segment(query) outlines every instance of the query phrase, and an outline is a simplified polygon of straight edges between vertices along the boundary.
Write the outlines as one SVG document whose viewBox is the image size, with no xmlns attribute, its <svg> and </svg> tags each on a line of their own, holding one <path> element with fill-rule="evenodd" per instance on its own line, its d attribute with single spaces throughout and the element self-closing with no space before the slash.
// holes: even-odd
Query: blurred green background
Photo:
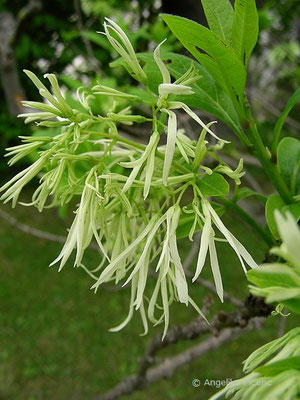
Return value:
<svg viewBox="0 0 300 400">
<path fill-rule="evenodd" d="M 0 205 L 0 223 L 1 278 L 0 283 L 0 400 L 36 400 L 91 399 L 113 387 L 121 379 L 135 372 L 138 362 L 151 338 L 160 328 L 152 328 L 146 337 L 139 336 L 143 328 L 137 315 L 121 333 L 109 333 L 108 329 L 122 321 L 126 314 L 129 294 L 127 290 L 116 291 L 107 286 L 95 294 L 90 290 L 92 281 L 82 270 L 74 269 L 71 262 L 58 274 L 56 266 L 48 268 L 49 263 L 57 256 L 62 244 L 25 233 L 7 219 L 8 214 L 19 223 L 64 237 L 72 219 L 72 209 L 64 210 L 49 209 L 40 214 L 36 209 L 19 205 L 13 211 L 9 205 Z M 104 16 L 113 17 L 130 35 L 138 51 L 150 50 L 168 35 L 169 50 L 181 51 L 180 45 L 172 37 L 158 17 L 160 11 L 183 15 L 205 24 L 199 1 L 168 1 L 82 0 L 68 1 L 34 1 L 0 0 L 0 53 L 1 59 L 0 94 L 0 179 L 2 184 L 31 160 L 26 160 L 8 170 L 4 157 L 5 147 L 18 144 L 18 136 L 31 134 L 37 128 L 24 125 L 16 116 L 21 98 L 38 99 L 33 87 L 21 69 L 31 69 L 41 77 L 46 72 L 56 72 L 66 89 L 73 90 L 80 85 L 88 85 L 98 79 L 111 79 L 117 86 L 131 83 L 128 77 L 120 68 L 110 72 L 111 51 L 104 37 L 94 32 L 102 29 Z M 299 84 L 300 29 L 297 17 L 300 13 L 300 1 L 258 1 L 261 30 L 260 39 L 249 67 L 248 93 L 254 105 L 258 121 L 268 143 L 276 119 L 288 98 Z M 180 370 L 169 380 L 158 381 L 144 390 L 130 395 L 132 399 L 206 399 L 217 390 L 209 386 L 193 388 L 191 380 L 238 378 L 241 374 L 241 362 L 258 346 L 278 336 L 279 332 L 296 325 L 295 319 L 270 316 L 261 330 L 249 332 L 240 338 L 202 357 Z M 226 244 L 220 243 L 221 263 L 225 290 L 243 301 L 247 295 L 247 282 L 233 252 Z M 232 231 L 256 256 L 258 262 L 262 262 L 266 251 L 264 244 L 238 220 L 229 215 L 225 221 Z M 191 295 L 200 305 L 206 295 L 212 296 L 215 302 L 211 310 L 211 316 L 217 311 L 234 309 L 229 303 L 220 304 L 217 298 L 200 285 L 192 285 Z M 191 309 L 177 303 L 171 307 L 171 324 L 187 324 L 197 314 Z M 295 107 L 286 124 L 289 135 L 295 136 L 300 126 L 299 108 Z M 201 342 L 197 339 L 192 342 L 186 342 L 171 346 L 157 355 L 162 358 Z M 259 166 L 249 165 L 248 170 L 260 184 L 265 185 Z M 182 257 L 187 256 L 191 243 L 182 239 L 180 246 Z M 35 184 L 26 188 L 21 200 L 29 201 Z M 89 249 L 85 262 L 96 260 L 97 254 Z M 11 69 L 9 77 L 12 81 L 11 90 L 7 92 L 7 64 Z M 206 267 L 202 277 L 211 281 L 210 271 Z M 258 209 L 256 218 L 263 218 Z"/>
</svg>

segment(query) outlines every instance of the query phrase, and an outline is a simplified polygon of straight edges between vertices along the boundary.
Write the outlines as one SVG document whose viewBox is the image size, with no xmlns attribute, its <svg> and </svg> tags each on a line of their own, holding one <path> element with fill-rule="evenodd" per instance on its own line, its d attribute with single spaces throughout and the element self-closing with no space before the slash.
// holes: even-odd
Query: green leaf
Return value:
<svg viewBox="0 0 300 400">
<path fill-rule="evenodd" d="M 293 356 L 295 357 L 290 357 L 286 359 L 280 360 L 276 362 L 274 362 L 268 365 L 265 365 L 256 369 L 255 372 L 257 372 L 266 376 L 273 376 L 278 374 L 284 371 L 292 369 L 296 370 L 300 370 L 300 356 Z"/>
<path fill-rule="evenodd" d="M 195 83 L 190 85 L 195 94 L 191 95 L 176 96 L 176 101 L 182 101 L 191 107 L 206 111 L 212 114 L 226 123 L 237 135 L 242 134 L 242 130 L 240 126 L 238 117 L 231 100 L 225 91 L 221 87 L 217 85 L 215 81 L 205 69 L 198 63 L 185 56 L 168 52 L 162 53 L 161 57 L 164 61 L 168 61 L 167 67 L 171 75 L 176 79 L 183 75 L 190 67 L 192 63 L 200 77 Z M 162 81 L 161 75 L 157 66 L 153 58 L 153 54 L 145 53 L 139 53 L 138 58 L 146 64 L 144 70 L 149 80 L 151 90 L 158 94 L 158 86 Z"/>
<path fill-rule="evenodd" d="M 198 186 L 203 196 L 227 196 L 229 192 L 229 185 L 223 176 L 217 173 L 214 173 L 210 175 L 205 175 L 205 177 L 199 182 Z"/>
<path fill-rule="evenodd" d="M 225 44 L 220 36 L 212 32 L 203 26 L 193 21 L 181 17 L 165 14 L 160 15 L 174 34 L 191 53 L 206 69 L 212 76 L 216 80 L 218 84 L 224 88 L 232 98 L 236 96 L 242 97 L 244 91 L 246 80 L 246 70 L 242 62 L 232 49 Z"/>
<path fill-rule="evenodd" d="M 211 30 L 212 31 L 217 34 L 223 39 L 228 43 L 231 37 L 233 20 L 234 14 L 233 9 L 229 0 L 201 0 L 202 4 L 208 24 Z"/>
<path fill-rule="evenodd" d="M 300 295 L 298 298 L 294 298 L 285 300 L 280 302 L 291 311 L 294 313 L 299 314 L 300 314 Z"/>
<path fill-rule="evenodd" d="M 283 126 L 286 119 L 288 115 L 295 105 L 299 102 L 300 98 L 300 87 L 298 87 L 294 93 L 290 98 L 284 110 L 281 115 L 277 121 L 277 122 L 274 129 L 274 137 L 272 145 L 272 154 L 276 154 L 276 151 Z"/>
<path fill-rule="evenodd" d="M 236 203 L 237 202 L 243 199 L 247 198 L 251 196 L 255 196 L 265 204 L 267 200 L 266 196 L 256 192 L 250 188 L 248 187 L 242 187 L 237 189 L 233 199 Z"/>
<path fill-rule="evenodd" d="M 234 14 L 234 18 L 232 30 L 232 46 L 243 63 L 247 66 L 249 58 L 256 43 L 258 38 L 259 25 L 258 24 L 258 15 L 255 0 L 236 0 L 234 6 L 235 9 Z"/>
<path fill-rule="evenodd" d="M 286 208 L 286 204 L 280 196 L 276 194 L 272 194 L 268 199 L 266 204 L 266 208 L 265 210 L 267 223 L 269 227 L 271 232 L 276 240 L 280 239 L 279 233 L 278 232 L 276 223 L 274 215 L 274 212 L 277 208 L 280 212 L 285 206 Z"/>
<path fill-rule="evenodd" d="M 274 286 L 280 286 L 283 288 L 295 288 L 299 287 L 300 283 L 300 276 L 295 273 L 292 268 L 286 265 L 282 264 L 264 264 L 257 269 L 248 271 L 247 276 L 248 281 L 254 284 L 260 288 L 266 288 Z"/>
<path fill-rule="evenodd" d="M 297 139 L 288 137 L 281 140 L 278 146 L 277 152 L 278 166 L 281 173 L 287 184 L 290 188 L 293 194 L 297 194 L 300 187 L 300 141 Z"/>
<path fill-rule="evenodd" d="M 300 219 L 300 203 L 296 203 L 285 207 L 282 209 L 282 213 L 285 214 L 286 212 L 290 212 L 292 214 L 296 221 L 297 223 Z"/>
</svg>

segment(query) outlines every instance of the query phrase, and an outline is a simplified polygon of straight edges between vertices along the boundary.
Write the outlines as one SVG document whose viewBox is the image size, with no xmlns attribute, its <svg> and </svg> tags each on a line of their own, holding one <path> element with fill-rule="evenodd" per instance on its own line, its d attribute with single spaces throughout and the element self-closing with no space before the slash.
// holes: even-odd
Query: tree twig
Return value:
<svg viewBox="0 0 300 400">
<path fill-rule="evenodd" d="M 0 209 L 0 217 L 2 218 L 20 230 L 26 233 L 37 237 L 41 239 L 45 239 L 51 241 L 65 244 L 66 238 L 63 236 L 54 234 L 34 228 L 20 222 L 16 219 L 4 211 L 5 210 Z M 90 247 L 95 250 L 99 250 L 98 246 L 94 243 L 90 243 Z"/>
<path fill-rule="evenodd" d="M 234 339 L 251 329 L 260 327 L 264 318 L 257 319 L 257 317 L 267 317 L 273 309 L 264 303 L 263 299 L 249 296 L 246 301 L 244 306 L 237 310 L 229 313 L 219 313 L 215 315 L 209 326 L 203 319 L 197 318 L 184 326 L 174 326 L 166 335 L 164 341 L 162 341 L 162 334 L 155 336 L 146 350 L 144 356 L 140 361 L 140 365 L 137 373 L 124 379 L 111 390 L 106 393 L 95 398 L 95 400 L 114 400 L 120 397 L 142 389 L 150 383 L 163 378 L 170 378 L 177 369 L 199 357 L 209 351 L 214 349 L 227 342 Z M 192 340 L 208 333 L 212 333 L 213 336 L 201 343 L 172 357 L 166 359 L 154 367 L 150 368 L 155 362 L 155 356 L 158 351 L 170 345 L 182 340 Z"/>
</svg>

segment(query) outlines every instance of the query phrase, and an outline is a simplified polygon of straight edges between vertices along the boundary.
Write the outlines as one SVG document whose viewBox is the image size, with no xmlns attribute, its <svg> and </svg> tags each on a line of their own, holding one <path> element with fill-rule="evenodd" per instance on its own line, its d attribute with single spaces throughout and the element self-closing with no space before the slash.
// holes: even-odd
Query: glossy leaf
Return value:
<svg viewBox="0 0 300 400">
<path fill-rule="evenodd" d="M 281 286 L 286 288 L 299 286 L 300 282 L 300 276 L 295 273 L 290 267 L 283 264 L 264 264 L 256 270 L 252 270 L 248 271 L 247 275 L 247 279 L 252 283 L 256 285 L 261 288 L 266 288 L 274 286 Z"/>
<path fill-rule="evenodd" d="M 293 194 L 297 194 L 300 187 L 300 141 L 297 139 L 288 137 L 282 139 L 278 147 L 277 154 L 278 166 L 283 177 L 290 188 Z"/>
<path fill-rule="evenodd" d="M 247 66 L 249 58 L 256 43 L 258 38 L 258 33 L 259 29 L 258 22 L 258 15 L 255 0 L 236 0 L 234 6 L 235 10 L 232 31 L 232 46 L 236 52 L 241 61 Z"/>
<path fill-rule="evenodd" d="M 201 0 L 202 4 L 208 24 L 212 32 L 216 33 L 223 39 L 228 43 L 231 37 L 234 13 L 233 9 L 229 0 Z"/>
<path fill-rule="evenodd" d="M 237 202 L 243 199 L 247 198 L 251 196 L 255 196 L 265 204 L 267 199 L 266 196 L 256 192 L 250 188 L 248 187 L 240 187 L 242 188 L 238 188 L 234 196 L 233 200 L 236 202 Z"/>
<path fill-rule="evenodd" d="M 168 61 L 167 67 L 171 75 L 176 79 L 183 75 L 190 67 L 192 63 L 200 77 L 196 82 L 190 85 L 195 94 L 191 95 L 176 96 L 176 100 L 182 101 L 191 107 L 206 111 L 212 114 L 227 124 L 237 134 L 242 134 L 242 132 L 236 112 L 230 99 L 225 90 L 220 87 L 210 75 L 203 66 L 188 57 L 168 52 L 160 54 L 163 61 Z M 144 69 L 150 81 L 149 83 L 152 90 L 156 93 L 158 93 L 157 87 L 162 81 L 161 75 L 157 66 L 153 59 L 153 55 L 148 53 L 140 53 L 137 57 L 145 63 Z"/>
<path fill-rule="evenodd" d="M 214 173 L 210 175 L 205 175 L 205 177 L 199 182 L 198 186 L 203 196 L 227 196 L 229 192 L 229 185 L 223 176 L 217 173 Z"/>
<path fill-rule="evenodd" d="M 203 26 L 192 21 L 181 17 L 166 14 L 162 14 L 162 18 L 167 24 L 173 33 L 191 53 L 197 59 L 220 85 L 226 90 L 231 97 L 236 96 L 242 97 L 244 91 L 246 80 L 246 70 L 240 58 L 234 53 L 232 49 L 225 44 L 220 36 L 212 32 Z"/>
</svg>

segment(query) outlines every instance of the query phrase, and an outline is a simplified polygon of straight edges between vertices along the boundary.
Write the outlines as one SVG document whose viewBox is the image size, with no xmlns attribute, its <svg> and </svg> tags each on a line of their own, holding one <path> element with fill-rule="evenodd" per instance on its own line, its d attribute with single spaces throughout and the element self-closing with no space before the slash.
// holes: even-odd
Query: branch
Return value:
<svg viewBox="0 0 300 400">
<path fill-rule="evenodd" d="M 127 395 L 137 390 L 141 390 L 150 383 L 163 378 L 170 378 L 178 368 L 189 363 L 207 352 L 216 348 L 227 342 L 236 338 L 251 329 L 260 327 L 262 323 L 262 318 L 256 317 L 266 317 L 270 315 L 272 308 L 264 303 L 263 299 L 249 296 L 246 301 L 243 307 L 235 311 L 227 313 L 222 312 L 215 315 L 209 325 L 201 318 L 197 318 L 184 326 L 174 326 L 167 334 L 163 342 L 162 339 L 162 334 L 155 336 L 146 350 L 144 356 L 140 361 L 140 365 L 137 373 L 128 377 L 123 380 L 111 390 L 106 393 L 95 398 L 95 400 L 113 400 L 125 395 Z M 172 357 L 167 358 L 155 367 L 149 368 L 155 361 L 155 356 L 158 351 L 181 340 L 192 340 L 208 333 L 215 335 L 207 340 L 191 348 Z"/>
<path fill-rule="evenodd" d="M 164 378 L 170 378 L 176 371 L 176 370 L 198 358 L 204 354 L 217 348 L 226 343 L 234 340 L 245 333 L 253 329 L 259 329 L 264 321 L 262 318 L 255 318 L 251 320 L 246 328 L 242 328 L 238 327 L 234 328 L 228 328 L 221 332 L 221 334 L 217 337 L 212 337 L 205 341 L 182 352 L 175 356 L 166 359 L 156 367 L 149 370 L 147 377 L 149 383 Z"/>
<path fill-rule="evenodd" d="M 44 239 L 55 242 L 62 243 L 64 244 L 66 242 L 66 238 L 63 236 L 58 235 L 54 234 L 34 228 L 22 223 L 21 223 L 16 219 L 1 209 L 0 210 L 0 217 L 2 218 L 20 230 L 26 233 L 37 237 L 41 239 Z M 90 247 L 95 250 L 98 250 L 98 246 L 94 243 L 90 243 Z"/>
</svg>

